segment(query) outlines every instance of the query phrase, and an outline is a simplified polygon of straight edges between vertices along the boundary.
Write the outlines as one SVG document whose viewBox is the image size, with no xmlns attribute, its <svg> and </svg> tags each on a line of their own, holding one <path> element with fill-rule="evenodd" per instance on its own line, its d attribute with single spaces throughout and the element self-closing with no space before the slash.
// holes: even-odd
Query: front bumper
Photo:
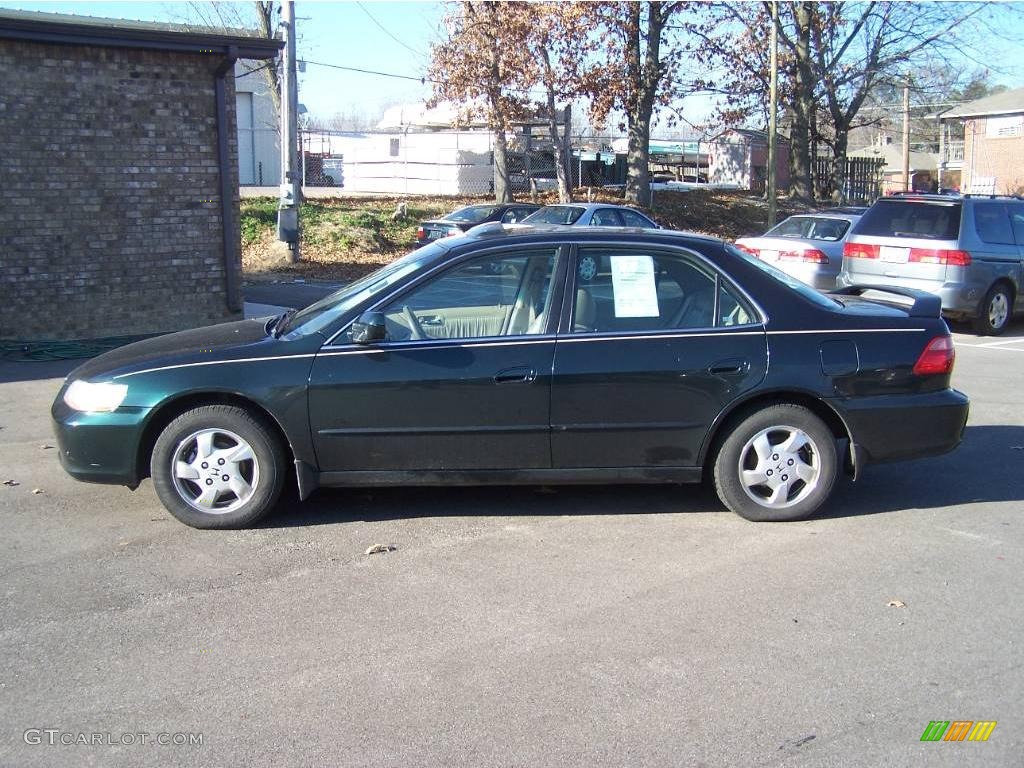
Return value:
<svg viewBox="0 0 1024 768">
<path fill-rule="evenodd" d="M 68 474 L 81 481 L 137 487 L 141 479 L 137 464 L 138 450 L 149 408 L 123 407 L 108 413 L 84 413 L 71 410 L 59 395 L 51 410 L 55 435 L 58 443 L 60 463 Z"/>
<path fill-rule="evenodd" d="M 915 395 L 883 396 L 859 398 L 833 403 L 848 425 L 858 457 L 869 463 L 903 460 L 940 455 L 953 450 L 960 443 L 969 413 L 969 398 L 958 390 L 946 389 L 941 391 Z"/>
</svg>

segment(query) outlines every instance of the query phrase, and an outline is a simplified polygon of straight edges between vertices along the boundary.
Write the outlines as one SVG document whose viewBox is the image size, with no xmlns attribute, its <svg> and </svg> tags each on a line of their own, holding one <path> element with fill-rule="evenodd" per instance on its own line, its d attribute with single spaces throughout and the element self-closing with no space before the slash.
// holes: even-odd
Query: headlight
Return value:
<svg viewBox="0 0 1024 768">
<path fill-rule="evenodd" d="M 83 380 L 76 380 L 66 390 L 63 398 L 65 403 L 74 410 L 82 412 L 107 412 L 114 411 L 125 399 L 128 387 L 122 384 L 104 383 L 94 383 Z"/>
</svg>

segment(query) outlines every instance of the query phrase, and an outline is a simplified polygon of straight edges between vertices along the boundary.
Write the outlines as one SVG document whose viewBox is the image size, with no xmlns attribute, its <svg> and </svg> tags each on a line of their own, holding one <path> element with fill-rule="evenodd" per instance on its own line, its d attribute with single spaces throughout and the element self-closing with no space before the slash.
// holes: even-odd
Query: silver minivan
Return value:
<svg viewBox="0 0 1024 768">
<path fill-rule="evenodd" d="M 866 285 L 909 287 L 928 291 L 940 296 L 944 315 L 955 320 L 972 320 L 978 333 L 996 335 L 1003 332 L 1015 311 L 1024 311 L 1024 301 L 1017 301 L 1024 277 L 1024 199 L 994 196 L 973 196 L 908 195 L 879 199 L 856 223 L 844 247 L 843 264 L 837 282 L 837 286 Z"/>
</svg>

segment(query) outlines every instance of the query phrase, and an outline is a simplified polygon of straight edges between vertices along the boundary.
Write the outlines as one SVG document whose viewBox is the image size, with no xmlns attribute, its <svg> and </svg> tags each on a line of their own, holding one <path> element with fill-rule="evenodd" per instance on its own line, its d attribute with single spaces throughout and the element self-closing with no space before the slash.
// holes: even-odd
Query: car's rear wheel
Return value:
<svg viewBox="0 0 1024 768">
<path fill-rule="evenodd" d="M 1003 284 L 998 284 L 991 287 L 981 304 L 979 314 L 975 320 L 975 330 L 982 335 L 999 335 L 1005 331 L 1011 317 L 1013 301 L 1009 288 Z"/>
<path fill-rule="evenodd" d="M 151 458 L 151 474 L 158 497 L 171 514 L 187 525 L 198 528 L 237 528 L 251 525 L 271 511 L 279 496 L 285 479 L 285 458 L 283 449 L 273 432 L 260 420 L 244 409 L 225 405 L 211 405 L 190 410 L 173 420 L 158 437 Z"/>
<path fill-rule="evenodd" d="M 836 440 L 827 425 L 807 408 L 793 404 L 777 404 L 751 413 L 737 423 L 722 443 L 714 464 L 715 487 L 722 502 L 735 513 L 751 521 L 786 521 L 802 519 L 812 515 L 825 501 L 833 489 L 838 471 Z"/>
</svg>

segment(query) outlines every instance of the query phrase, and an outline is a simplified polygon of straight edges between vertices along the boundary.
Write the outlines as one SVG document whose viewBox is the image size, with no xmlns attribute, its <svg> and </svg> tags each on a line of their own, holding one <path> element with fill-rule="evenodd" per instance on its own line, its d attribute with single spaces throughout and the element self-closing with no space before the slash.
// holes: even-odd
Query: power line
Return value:
<svg viewBox="0 0 1024 768">
<path fill-rule="evenodd" d="M 423 56 L 422 52 L 413 48 L 398 38 L 378 21 L 363 4 L 362 2 L 358 2 L 356 3 L 377 27 L 389 37 L 400 45 L 418 56 Z"/>
<path fill-rule="evenodd" d="M 444 84 L 444 81 L 434 79 L 424 76 L 412 76 L 353 67 L 347 66 L 307 60 L 303 60 L 304 64 L 308 65 L 321 66 L 340 70 L 413 81 L 418 82 L 424 86 L 428 83 L 439 84 Z M 529 88 L 508 89 L 510 93 L 528 95 L 543 86 L 536 85 Z M 477 83 L 481 87 L 485 87 L 487 83 Z"/>
<path fill-rule="evenodd" d="M 415 81 L 424 85 L 429 82 L 432 83 L 440 83 L 441 81 L 434 80 L 423 76 L 419 77 L 358 68 L 316 61 L 304 60 L 306 65 L 322 66 L 341 70 L 400 79 Z"/>
</svg>

